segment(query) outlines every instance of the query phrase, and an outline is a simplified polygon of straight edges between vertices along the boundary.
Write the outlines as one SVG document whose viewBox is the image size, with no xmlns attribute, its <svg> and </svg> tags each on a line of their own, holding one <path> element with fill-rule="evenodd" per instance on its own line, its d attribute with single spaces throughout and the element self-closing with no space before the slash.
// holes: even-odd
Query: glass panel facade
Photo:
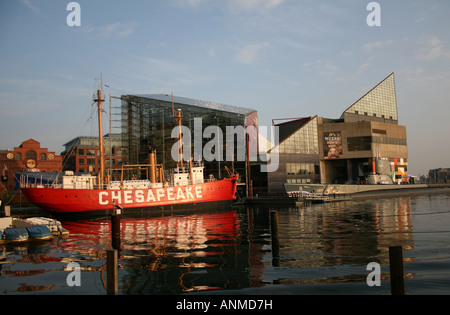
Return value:
<svg viewBox="0 0 450 315">
<path fill-rule="evenodd" d="M 279 145 L 279 152 L 282 153 L 313 154 L 319 154 L 318 141 L 317 121 L 317 117 L 314 117 L 307 123 L 301 128 L 295 132 Z"/>
<path fill-rule="evenodd" d="M 241 180 L 245 181 L 246 167 L 246 162 L 238 157 L 246 157 L 246 139 L 238 139 L 235 135 L 233 139 L 226 138 L 227 126 L 239 126 L 246 127 L 246 117 L 255 111 L 248 109 L 215 103 L 202 102 L 184 98 L 174 97 L 174 109 L 183 111 L 182 125 L 187 127 L 191 132 L 191 155 L 196 161 L 200 157 L 205 158 L 202 150 L 206 147 L 210 148 L 212 153 L 221 153 L 221 160 L 205 161 L 205 175 L 213 174 L 216 178 L 226 176 L 225 167 L 232 168 L 232 162 L 226 155 L 228 146 L 229 152 L 232 144 L 234 148 L 233 153 L 235 171 L 239 173 Z M 153 95 L 143 96 L 127 95 L 122 97 L 122 138 L 124 151 L 123 155 L 127 164 L 143 164 L 148 163 L 148 155 L 150 150 L 156 150 L 157 163 L 163 164 L 166 171 L 177 166 L 172 158 L 171 151 L 179 138 L 172 138 L 172 131 L 176 125 L 172 112 L 172 101 L 170 96 Z M 221 130 L 222 136 L 219 142 L 222 152 L 216 147 L 211 147 L 211 143 Z M 203 137 L 205 129 L 210 126 L 220 127 L 209 137 Z M 194 142 L 200 139 L 201 143 Z M 202 118 L 199 126 L 199 119 Z M 199 135 L 195 135 L 197 131 Z M 206 146 L 209 142 L 210 146 Z"/>
<path fill-rule="evenodd" d="M 363 136 L 361 137 L 351 137 L 347 138 L 348 151 L 360 151 L 371 150 L 371 143 L 385 144 L 398 145 L 402 145 L 407 146 L 407 140 L 405 139 L 394 138 L 374 136 Z"/>
<path fill-rule="evenodd" d="M 394 75 L 393 73 L 384 80 L 349 108 L 345 111 L 346 113 L 383 118 L 398 121 L 395 86 Z"/>
<path fill-rule="evenodd" d="M 351 137 L 347 138 L 348 150 L 349 151 L 362 151 L 371 150 L 372 137 L 370 136 L 363 136 L 361 137 Z"/>
<path fill-rule="evenodd" d="M 286 166 L 286 174 L 289 175 L 304 175 L 319 174 L 318 171 L 319 171 L 318 164 L 310 163 L 287 163 Z"/>
</svg>

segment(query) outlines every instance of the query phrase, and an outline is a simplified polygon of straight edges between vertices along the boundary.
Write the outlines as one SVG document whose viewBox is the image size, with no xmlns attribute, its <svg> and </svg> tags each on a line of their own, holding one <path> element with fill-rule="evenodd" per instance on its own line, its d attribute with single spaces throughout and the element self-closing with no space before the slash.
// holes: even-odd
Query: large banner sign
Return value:
<svg viewBox="0 0 450 315">
<path fill-rule="evenodd" d="M 343 157 L 342 152 L 342 139 L 341 132 L 325 132 L 324 135 L 324 158 L 327 159 L 334 159 L 341 158 Z"/>
</svg>

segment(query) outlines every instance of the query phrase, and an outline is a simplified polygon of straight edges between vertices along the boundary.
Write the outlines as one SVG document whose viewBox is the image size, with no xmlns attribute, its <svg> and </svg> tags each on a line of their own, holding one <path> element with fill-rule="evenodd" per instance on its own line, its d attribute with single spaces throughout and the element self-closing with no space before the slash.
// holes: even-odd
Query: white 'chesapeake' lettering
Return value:
<svg viewBox="0 0 450 315">
<path fill-rule="evenodd" d="M 121 195 L 121 191 L 112 191 L 112 201 L 116 203 L 114 204 L 120 205 L 122 202 Z"/>
<path fill-rule="evenodd" d="M 135 193 L 136 199 L 135 199 L 137 203 L 143 203 L 144 201 L 144 191 L 140 190 L 137 190 Z"/>
<path fill-rule="evenodd" d="M 132 196 L 132 191 L 124 191 L 124 200 L 125 204 L 128 204 L 133 203 Z"/>
<path fill-rule="evenodd" d="M 160 201 L 162 197 L 164 197 L 165 194 L 164 189 L 157 189 L 157 201 Z"/>
<path fill-rule="evenodd" d="M 128 190 L 122 191 L 118 190 L 104 191 L 99 192 L 99 205 L 108 205 L 112 203 L 117 204 L 126 203 L 124 204 L 143 203 L 147 203 L 163 201 L 174 201 L 198 198 L 203 198 L 201 186 L 191 186 L 189 187 L 172 187 L 165 189 L 150 189 L 146 192 L 143 190 Z"/>
<path fill-rule="evenodd" d="M 174 193 L 174 188 L 168 188 L 167 191 L 167 196 L 168 200 L 172 201 L 175 200 Z"/>
<path fill-rule="evenodd" d="M 107 192 L 100 192 L 99 195 L 99 204 L 102 205 L 108 205 L 109 201 L 108 200 L 104 200 L 103 197 L 108 197 L 109 195 L 109 193 Z"/>
</svg>

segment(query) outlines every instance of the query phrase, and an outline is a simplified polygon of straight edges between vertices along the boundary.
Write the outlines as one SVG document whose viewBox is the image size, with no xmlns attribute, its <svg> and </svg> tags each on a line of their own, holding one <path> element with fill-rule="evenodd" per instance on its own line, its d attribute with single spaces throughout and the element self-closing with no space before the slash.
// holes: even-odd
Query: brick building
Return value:
<svg viewBox="0 0 450 315">
<path fill-rule="evenodd" d="M 65 150 L 62 154 L 64 161 L 63 171 L 69 170 L 76 172 L 98 172 L 100 168 L 100 161 L 99 138 L 91 136 L 81 136 L 75 138 L 64 144 Z M 103 137 L 105 154 L 105 168 L 116 168 L 122 165 L 123 153 L 121 135 L 119 134 L 108 134 Z"/>
<path fill-rule="evenodd" d="M 2 170 L 2 184 L 7 187 L 8 191 L 12 191 L 16 189 L 16 183 L 15 178 L 17 172 L 27 171 L 42 172 L 62 172 L 62 156 L 56 155 L 55 152 L 49 152 L 47 148 L 41 148 L 41 144 L 37 141 L 33 139 L 30 139 L 23 142 L 20 146 L 15 148 L 12 150 L 0 150 L 0 163 Z"/>
</svg>

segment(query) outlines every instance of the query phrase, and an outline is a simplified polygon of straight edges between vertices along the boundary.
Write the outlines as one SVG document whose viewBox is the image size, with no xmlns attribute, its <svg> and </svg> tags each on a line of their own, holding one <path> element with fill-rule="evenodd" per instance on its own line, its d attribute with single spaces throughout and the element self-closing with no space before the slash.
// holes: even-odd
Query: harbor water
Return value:
<svg viewBox="0 0 450 315">
<path fill-rule="evenodd" d="M 390 295 L 389 246 L 403 246 L 406 294 L 450 294 L 450 193 L 446 193 L 360 199 L 296 207 L 268 206 L 243 206 L 217 211 L 212 210 L 199 213 L 182 213 L 121 219 L 121 248 L 119 253 L 118 294 L 124 295 L 183 294 L 250 294 L 254 295 L 323 294 Z M 108 218 L 98 220 L 62 222 L 70 234 L 47 242 L 0 246 L 0 295 L 39 294 L 75 294 L 106 295 L 106 251 L 111 248 L 111 224 Z M 273 257 L 270 210 L 278 210 L 279 257 Z M 371 270 L 366 267 L 374 261 L 381 266 L 380 286 L 369 286 L 367 280 Z"/>
</svg>

